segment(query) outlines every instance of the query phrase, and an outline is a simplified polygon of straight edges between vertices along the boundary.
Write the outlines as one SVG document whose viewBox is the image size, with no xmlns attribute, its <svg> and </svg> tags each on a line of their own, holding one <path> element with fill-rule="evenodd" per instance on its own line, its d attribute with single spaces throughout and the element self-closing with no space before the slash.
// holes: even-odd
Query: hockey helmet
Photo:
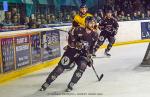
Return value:
<svg viewBox="0 0 150 97">
<path fill-rule="evenodd" d="M 87 16 L 85 19 L 85 23 L 94 22 L 96 22 L 95 18 L 92 16 Z"/>
<path fill-rule="evenodd" d="M 85 4 L 81 4 L 80 8 L 87 8 L 87 5 Z"/>
<path fill-rule="evenodd" d="M 89 16 L 85 18 L 85 26 L 90 29 L 94 29 L 94 28 L 96 24 L 96 20 L 93 16 Z"/>
</svg>

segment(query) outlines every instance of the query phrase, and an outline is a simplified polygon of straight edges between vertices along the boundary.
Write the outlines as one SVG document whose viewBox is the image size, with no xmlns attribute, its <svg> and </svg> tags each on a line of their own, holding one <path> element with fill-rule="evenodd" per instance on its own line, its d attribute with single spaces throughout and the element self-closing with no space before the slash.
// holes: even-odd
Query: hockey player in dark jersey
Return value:
<svg viewBox="0 0 150 97">
<path fill-rule="evenodd" d="M 107 52 L 109 52 L 115 42 L 115 36 L 117 33 L 118 28 L 119 26 L 116 19 L 113 17 L 112 18 L 112 14 L 111 10 L 107 10 L 106 13 L 106 15 L 99 24 L 99 29 L 100 27 L 101 32 L 99 36 L 99 38 L 95 47 L 95 53 L 97 51 L 100 46 L 104 43 L 107 38 L 109 43 L 108 45 L 106 49 L 105 48 L 105 53 L 104 54 L 108 56 L 112 56 Z"/>
<path fill-rule="evenodd" d="M 82 3 L 79 10 L 79 14 L 75 15 L 75 16 L 72 22 L 72 27 L 68 33 L 68 39 L 70 40 L 70 37 L 72 37 L 71 33 L 73 32 L 76 27 L 85 27 L 85 18 L 93 15 L 91 15 L 91 14 L 86 11 L 88 11 L 88 7 L 86 6 L 85 2 L 82 2 Z M 75 67 L 75 63 L 73 63 L 67 68 L 65 69 L 67 70 L 71 70 Z M 70 42 L 72 41 L 68 41 L 68 45 L 64 47 L 64 50 L 66 50 L 68 46 L 70 46 L 72 42 Z"/>
<path fill-rule="evenodd" d="M 95 26 L 95 21 L 93 17 L 87 17 L 85 21 L 86 28 L 80 27 L 76 27 L 72 33 L 72 37 L 70 37 L 71 44 L 70 45 L 66 50 L 60 61 L 54 70 L 51 72 L 46 80 L 46 81 L 41 87 L 40 91 L 44 91 L 59 75 L 63 73 L 64 69 L 68 67 L 73 61 L 75 61 L 77 65 L 77 68 L 73 75 L 73 76 L 66 90 L 68 92 L 72 90 L 74 85 L 75 84 L 77 83 L 82 76 L 82 75 L 87 67 L 87 66 L 91 66 L 92 63 L 93 65 L 93 60 L 91 58 L 92 52 L 93 54 L 93 49 L 94 45 L 98 38 L 98 36 L 97 32 L 93 31 L 93 27 Z"/>
</svg>

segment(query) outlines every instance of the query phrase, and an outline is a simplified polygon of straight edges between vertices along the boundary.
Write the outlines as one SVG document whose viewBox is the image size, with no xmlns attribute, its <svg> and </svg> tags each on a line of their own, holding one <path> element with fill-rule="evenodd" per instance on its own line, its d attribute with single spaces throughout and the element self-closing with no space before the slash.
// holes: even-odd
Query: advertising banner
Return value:
<svg viewBox="0 0 150 97">
<path fill-rule="evenodd" d="M 32 35 L 31 38 L 31 46 L 32 52 L 31 50 L 32 54 L 31 52 L 32 56 L 32 64 L 36 63 L 41 61 L 41 51 L 40 38 L 40 34 L 35 34 L 37 35 Z"/>
<path fill-rule="evenodd" d="M 2 57 L 3 71 L 5 72 L 13 70 L 15 68 L 14 61 L 14 51 L 13 42 L 13 38 L 4 38 L 6 39 L 1 39 L 1 47 Z"/>
<path fill-rule="evenodd" d="M 20 36 L 22 37 L 17 37 L 15 38 L 16 50 L 16 66 L 17 68 L 31 64 L 30 63 L 30 51 L 29 40 L 29 36 Z"/>
<path fill-rule="evenodd" d="M 52 30 L 50 31 L 46 31 L 41 33 L 42 48 L 42 61 L 50 60 L 60 56 L 61 55 L 60 52 L 60 35 L 58 30 Z"/>
</svg>

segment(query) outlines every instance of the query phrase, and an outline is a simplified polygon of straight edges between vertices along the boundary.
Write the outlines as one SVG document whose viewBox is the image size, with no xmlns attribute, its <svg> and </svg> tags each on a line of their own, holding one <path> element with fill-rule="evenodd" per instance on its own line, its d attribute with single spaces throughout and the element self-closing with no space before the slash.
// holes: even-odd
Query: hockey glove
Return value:
<svg viewBox="0 0 150 97">
<path fill-rule="evenodd" d="M 93 65 L 93 61 L 91 57 L 88 61 L 89 61 L 87 65 L 90 67 Z"/>
<path fill-rule="evenodd" d="M 88 62 L 87 64 L 90 68 L 92 66 L 93 62 L 92 58 L 92 54 L 88 54 L 87 56 L 87 60 Z"/>
</svg>

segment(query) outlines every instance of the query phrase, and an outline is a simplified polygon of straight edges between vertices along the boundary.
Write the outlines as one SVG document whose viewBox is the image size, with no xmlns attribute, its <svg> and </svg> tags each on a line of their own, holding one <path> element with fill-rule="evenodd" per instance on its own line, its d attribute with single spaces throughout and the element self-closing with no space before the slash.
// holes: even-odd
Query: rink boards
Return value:
<svg viewBox="0 0 150 97">
<path fill-rule="evenodd" d="M 67 39 L 68 35 L 66 31 L 68 31 L 71 27 L 70 25 L 54 27 L 37 29 L 25 30 L 18 31 L 4 32 L 0 33 L 0 73 L 1 71 L 0 78 L 0 83 L 7 81 L 11 79 L 19 77 L 37 70 L 57 64 L 60 58 L 61 54 L 61 52 L 63 52 L 62 48 L 66 45 L 67 45 Z M 149 38 L 150 36 L 150 27 L 149 22 L 148 20 L 144 20 L 142 21 L 135 21 L 119 22 L 119 28 L 118 33 L 116 37 L 116 42 L 115 46 L 119 45 L 130 44 L 135 43 L 150 42 Z M 106 41 L 104 46 L 102 47 L 105 47 L 107 43 L 107 41 Z M 62 30 L 57 30 L 60 29 Z"/>
</svg>

